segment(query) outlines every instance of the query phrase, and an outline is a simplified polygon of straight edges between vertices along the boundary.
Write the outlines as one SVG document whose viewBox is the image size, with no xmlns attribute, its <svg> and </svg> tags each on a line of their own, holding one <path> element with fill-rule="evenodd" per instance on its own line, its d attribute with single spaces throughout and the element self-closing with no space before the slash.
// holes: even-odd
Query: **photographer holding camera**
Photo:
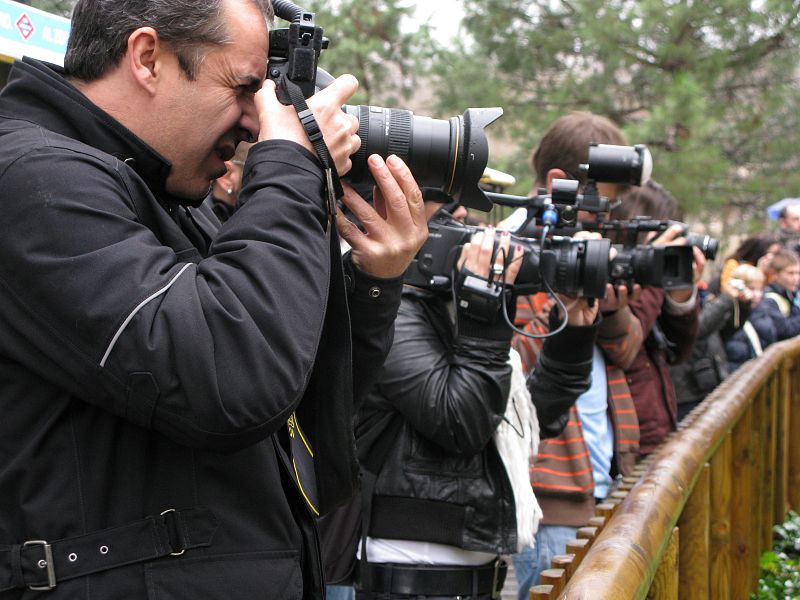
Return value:
<svg viewBox="0 0 800 600">
<path fill-rule="evenodd" d="M 550 406 L 544 405 L 543 398 L 534 398 L 542 421 L 543 439 L 537 455 L 531 458 L 531 484 L 543 511 L 543 518 L 536 535 L 536 543 L 513 557 L 519 588 L 519 600 L 527 600 L 529 588 L 537 583 L 541 571 L 550 567 L 552 556 L 565 553 L 567 543 L 593 515 L 596 499 L 602 499 L 611 491 L 615 475 L 629 475 L 634 465 L 638 448 L 638 423 L 622 369 L 629 365 L 641 344 L 641 327 L 628 309 L 628 288 L 607 285 L 607 298 L 597 303 L 601 314 L 596 343 L 587 348 L 592 358 L 591 387 L 578 398 L 562 397 Z M 590 143 L 625 145 L 623 133 L 608 119 L 591 113 L 573 112 L 557 120 L 549 127 L 531 158 L 531 166 L 536 178 L 536 185 L 551 191 L 553 179 L 579 178 L 582 187 L 587 183 L 579 165 L 586 163 Z M 549 331 L 553 302 L 544 300 L 544 293 L 533 297 L 519 299 L 516 322 L 528 333 L 544 334 Z M 520 352 L 525 370 L 533 368 L 541 350 L 541 342 L 516 334 L 512 346 Z M 612 201 L 619 193 L 619 185 L 599 183 L 600 193 Z M 580 220 L 594 219 L 595 214 L 579 213 Z"/>
<path fill-rule="evenodd" d="M 676 429 L 678 420 L 677 399 L 668 366 L 685 361 L 692 351 L 699 327 L 699 304 L 697 298 L 697 284 L 705 266 L 705 258 L 700 248 L 692 247 L 692 272 L 695 285 L 680 289 L 665 290 L 657 287 L 645 287 L 639 297 L 631 301 L 630 306 L 632 312 L 640 323 L 645 341 L 629 366 L 625 368 L 625 373 L 636 408 L 640 426 L 640 454 L 645 455 L 655 450 L 668 434 Z M 645 186 L 631 188 L 621 198 L 621 202 L 611 213 L 614 218 L 625 219 L 646 215 L 653 219 L 676 219 L 679 211 L 676 199 L 657 183 L 649 181 Z M 683 225 L 672 225 L 660 235 L 641 233 L 641 242 L 648 241 L 652 246 L 686 245 Z"/>
<path fill-rule="evenodd" d="M 376 384 L 359 411 L 357 428 L 360 456 L 368 461 L 382 444 L 385 454 L 377 469 L 373 487 L 365 487 L 365 537 L 360 545 L 356 598 L 468 598 L 472 600 L 496 598 L 504 582 L 506 567 L 498 555 L 517 551 L 518 527 L 533 520 L 530 490 L 528 503 L 515 490 L 496 432 L 506 419 L 512 436 L 524 435 L 528 447 L 517 458 L 524 474 L 536 426 L 521 417 L 529 411 L 521 398 L 509 393 L 512 377 L 509 354 L 512 330 L 502 317 L 500 303 L 476 310 L 465 290 L 513 284 L 519 270 L 521 247 L 512 249 L 508 232 L 496 236 L 493 227 L 477 233 L 461 251 L 455 288 L 439 291 L 406 286 L 396 323 L 395 340 Z M 527 383 L 532 398 L 551 404 L 558 398 L 574 399 L 587 388 L 591 357 L 580 349 L 591 348 L 594 340 L 596 308 L 572 308 L 565 329 L 546 341 L 535 372 Z M 428 216 L 433 216 L 442 204 L 426 201 Z"/>
<path fill-rule="evenodd" d="M 0 97 L 0 176 L 4 213 L 0 226 L 0 414 L 0 598 L 105 599 L 200 598 L 204 600 L 321 598 L 323 584 L 314 517 L 351 497 L 358 483 L 351 416 L 390 346 L 404 271 L 427 235 L 421 193 L 401 159 L 371 156 L 368 163 L 378 191 L 374 210 L 347 189 L 343 200 L 360 218 L 365 234 L 333 214 L 325 171 L 295 111 L 277 101 L 274 84 L 267 81 L 269 2 L 265 0 L 79 0 L 75 8 L 64 70 L 28 58 L 16 64 Z M 313 114 L 340 175 L 359 146 L 355 120 L 340 109 L 358 85 L 346 75 L 307 100 Z M 245 164 L 240 208 L 216 233 L 197 208 L 241 141 L 256 141 Z M 342 261 L 334 220 L 354 251 Z"/>
</svg>

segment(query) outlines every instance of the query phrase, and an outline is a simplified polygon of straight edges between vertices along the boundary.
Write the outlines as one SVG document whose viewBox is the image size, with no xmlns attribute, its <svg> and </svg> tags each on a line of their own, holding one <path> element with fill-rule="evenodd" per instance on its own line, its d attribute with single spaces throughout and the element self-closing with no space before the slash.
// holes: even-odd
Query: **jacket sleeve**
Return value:
<svg viewBox="0 0 800 600">
<path fill-rule="evenodd" d="M 528 388 L 537 411 L 542 438 L 556 437 L 567 424 L 570 409 L 581 395 L 587 391 L 591 384 L 592 358 L 598 324 L 590 326 L 579 327 L 567 326 L 563 331 L 545 340 L 535 368 L 528 378 Z"/>
<path fill-rule="evenodd" d="M 676 364 L 687 360 L 691 354 L 698 334 L 699 322 L 699 302 L 694 305 L 688 312 L 681 314 L 672 314 L 667 310 L 663 310 L 658 319 L 660 325 L 667 339 L 673 344 L 670 364 Z"/>
<path fill-rule="evenodd" d="M 705 339 L 712 334 L 721 330 L 728 322 L 731 318 L 733 313 L 735 300 L 726 294 L 721 294 L 712 301 L 706 302 L 701 311 L 699 317 L 699 323 L 697 337 L 699 339 Z"/>
<path fill-rule="evenodd" d="M 600 346 L 607 361 L 623 370 L 630 366 L 640 350 L 643 341 L 642 324 L 633 314 L 628 306 L 626 306 L 609 315 L 604 315 L 597 331 L 597 341 Z"/>
<path fill-rule="evenodd" d="M 631 300 L 629 303 L 630 310 L 633 315 L 640 323 L 643 339 L 647 339 L 656 321 L 660 315 L 665 293 L 663 289 L 648 287 L 644 287 L 638 300 Z"/>
<path fill-rule="evenodd" d="M 383 363 L 392 345 L 394 332 L 394 323 L 401 300 L 403 278 L 385 279 L 372 277 L 358 270 L 352 263 L 349 254 L 345 257 L 345 266 L 346 278 L 350 283 L 348 296 L 352 333 L 352 353 L 354 396 L 357 407 L 377 380 Z"/>
<path fill-rule="evenodd" d="M 8 203 L 0 228 L 0 290 L 4 319 L 15 324 L 17 360 L 74 396 L 187 445 L 218 450 L 234 450 L 259 441 L 284 424 L 300 400 L 313 365 L 325 311 L 330 264 L 321 170 L 312 155 L 291 142 L 274 141 L 256 144 L 248 157 L 242 194 L 248 201 L 220 231 L 206 259 L 191 263 L 192 244 L 186 241 L 186 253 L 162 244 L 140 218 L 141 201 L 149 193 L 127 165 L 97 155 L 44 146 L 17 160 L 0 178 Z"/>
<path fill-rule="evenodd" d="M 378 387 L 379 394 L 421 435 L 452 454 L 470 456 L 482 451 L 491 438 L 504 413 L 510 386 L 511 369 L 508 363 L 509 342 L 457 334 L 450 351 L 433 321 L 423 305 L 425 300 L 406 297 L 402 302 L 395 325 L 394 343 L 384 364 Z M 438 325 L 449 327 L 447 322 Z M 441 318 L 448 319 L 443 312 Z"/>
</svg>

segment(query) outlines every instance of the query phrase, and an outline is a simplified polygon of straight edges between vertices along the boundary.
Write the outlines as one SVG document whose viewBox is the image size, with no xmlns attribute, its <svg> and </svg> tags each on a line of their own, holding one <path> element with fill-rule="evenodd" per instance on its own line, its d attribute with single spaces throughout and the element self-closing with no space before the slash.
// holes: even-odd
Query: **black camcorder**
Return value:
<svg viewBox="0 0 800 600">
<path fill-rule="evenodd" d="M 419 185 L 439 189 L 466 207 L 489 212 L 493 204 L 478 185 L 488 161 L 488 143 L 483 129 L 504 114 L 501 108 L 469 108 L 462 115 L 443 120 L 414 115 L 411 111 L 391 108 L 345 105 L 343 110 L 359 119 L 358 134 L 362 141 L 361 148 L 351 158 L 352 170 L 343 178 L 357 184 L 372 182 L 366 160 L 372 153 L 385 157 L 395 154 L 406 162 Z M 321 27 L 316 25 L 313 14 L 286 0 L 273 0 L 275 15 L 290 22 L 289 28 L 270 30 L 267 76 L 275 81 L 279 100 L 286 105 L 293 103 L 282 82 L 287 79 L 299 86 L 305 99 L 329 84 L 333 78 L 318 66 L 320 52 L 329 46 Z"/>
<path fill-rule="evenodd" d="M 531 294 L 541 291 L 549 291 L 591 298 L 604 298 L 609 275 L 609 240 L 574 240 L 570 238 L 554 237 L 545 239 L 543 244 L 535 240 L 512 236 L 512 249 L 518 244 L 523 247 L 522 265 L 514 283 L 514 295 Z M 470 240 L 473 234 L 483 228 L 467 226 L 446 216 L 436 217 L 429 222 L 429 234 L 428 239 L 406 272 L 405 283 L 433 290 L 449 291 L 454 283 L 456 264 L 461 247 Z M 520 259 L 512 254 L 505 262 Z"/>
</svg>

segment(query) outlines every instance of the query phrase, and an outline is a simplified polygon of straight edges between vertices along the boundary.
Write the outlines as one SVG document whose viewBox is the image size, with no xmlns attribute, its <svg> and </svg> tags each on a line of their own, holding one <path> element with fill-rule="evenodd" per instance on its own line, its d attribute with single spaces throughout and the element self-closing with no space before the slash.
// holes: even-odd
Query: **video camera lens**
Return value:
<svg viewBox="0 0 800 600">
<path fill-rule="evenodd" d="M 617 253 L 610 265 L 610 279 L 614 285 L 626 285 L 631 288 L 635 282 L 645 287 L 656 287 L 668 290 L 673 289 L 684 289 L 693 285 L 692 256 L 692 250 L 690 246 L 661 246 L 641 245 L 630 247 L 614 244 Z"/>
<path fill-rule="evenodd" d="M 719 247 L 719 240 L 718 240 L 707 235 L 697 234 L 688 234 L 686 237 L 687 245 L 696 247 L 700 249 L 708 260 L 715 260 Z"/>
<path fill-rule="evenodd" d="M 590 180 L 600 182 L 642 186 L 651 178 L 653 165 L 652 155 L 645 145 L 627 146 L 600 144 L 590 144 L 587 164 L 580 166 Z"/>
<path fill-rule="evenodd" d="M 345 178 L 354 183 L 372 182 L 366 159 L 374 153 L 384 157 L 394 154 L 405 161 L 420 186 L 439 188 L 467 208 L 490 211 L 492 203 L 478 185 L 488 161 L 488 146 L 484 129 L 502 115 L 502 108 L 470 108 L 462 115 L 443 120 L 415 115 L 407 110 L 360 105 L 345 105 L 342 110 L 358 118 L 359 124 L 358 134 L 361 139 L 361 147 L 351 158 L 353 167 Z"/>
</svg>

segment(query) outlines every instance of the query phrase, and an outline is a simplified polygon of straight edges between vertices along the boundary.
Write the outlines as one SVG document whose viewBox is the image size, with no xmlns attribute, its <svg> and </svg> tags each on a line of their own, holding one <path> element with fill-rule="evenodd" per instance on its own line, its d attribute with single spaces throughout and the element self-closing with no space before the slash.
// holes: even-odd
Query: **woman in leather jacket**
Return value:
<svg viewBox="0 0 800 600">
<path fill-rule="evenodd" d="M 360 556 L 357 598 L 489 598 L 501 588 L 506 568 L 498 556 L 518 551 L 514 492 L 492 436 L 506 413 L 512 371 L 508 360 L 512 329 L 501 316 L 491 324 L 471 317 L 450 295 L 406 286 L 395 326 L 395 341 L 376 384 L 358 414 L 356 436 L 363 440 L 365 431 L 380 429 L 396 438 L 384 461 L 366 509 L 368 529 Z M 558 431 L 566 423 L 569 407 L 588 388 L 596 330 L 597 307 L 589 307 L 585 300 L 568 299 L 568 324 L 563 331 L 547 340 L 528 385 L 543 430 Z M 489 228 L 464 247 L 460 262 L 462 270 L 487 280 L 503 260 L 503 251 L 493 256 L 494 230 Z M 512 260 L 506 271 L 505 282 L 513 282 L 518 263 Z M 507 248 L 511 237 L 501 234 L 501 246 Z M 558 321 L 562 312 L 553 310 L 554 320 Z"/>
</svg>

